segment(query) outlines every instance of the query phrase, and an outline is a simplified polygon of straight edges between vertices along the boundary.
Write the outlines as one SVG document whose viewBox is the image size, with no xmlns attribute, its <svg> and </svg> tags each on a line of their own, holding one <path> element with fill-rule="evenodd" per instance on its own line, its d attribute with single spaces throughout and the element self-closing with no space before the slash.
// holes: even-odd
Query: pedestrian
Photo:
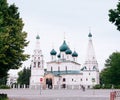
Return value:
<svg viewBox="0 0 120 100">
<path fill-rule="evenodd" d="M 84 92 L 85 90 L 85 88 L 82 84 L 81 87 Z"/>
</svg>

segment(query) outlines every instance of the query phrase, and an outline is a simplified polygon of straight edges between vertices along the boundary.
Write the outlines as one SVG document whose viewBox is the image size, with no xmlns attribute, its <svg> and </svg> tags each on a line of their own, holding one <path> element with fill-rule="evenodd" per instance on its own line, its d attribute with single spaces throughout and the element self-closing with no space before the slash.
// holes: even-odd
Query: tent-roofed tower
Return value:
<svg viewBox="0 0 120 100">
<path fill-rule="evenodd" d="M 89 40 L 88 43 L 87 53 L 86 57 L 85 64 L 92 64 L 96 65 L 97 68 L 98 66 L 98 64 L 96 58 L 94 49 L 92 41 L 92 34 L 90 32 L 88 35 Z M 92 70 L 92 66 L 87 66 L 89 70 Z"/>
<path fill-rule="evenodd" d="M 92 36 L 91 32 L 89 32 L 88 37 L 89 38 L 88 43 L 87 53 L 86 57 L 85 62 L 82 69 L 80 70 L 82 70 L 85 77 L 84 76 L 85 79 L 84 80 L 87 86 L 92 86 L 96 84 L 99 84 L 99 72 L 97 60 L 96 58 L 94 49 L 92 41 Z"/>
<path fill-rule="evenodd" d="M 32 56 L 31 65 L 31 71 L 30 84 L 31 88 L 33 85 L 37 85 L 35 86 L 40 85 L 40 79 L 43 79 L 44 75 L 44 61 L 42 51 L 40 48 L 40 38 L 38 34 L 36 37 L 36 42 L 34 51 Z"/>
</svg>

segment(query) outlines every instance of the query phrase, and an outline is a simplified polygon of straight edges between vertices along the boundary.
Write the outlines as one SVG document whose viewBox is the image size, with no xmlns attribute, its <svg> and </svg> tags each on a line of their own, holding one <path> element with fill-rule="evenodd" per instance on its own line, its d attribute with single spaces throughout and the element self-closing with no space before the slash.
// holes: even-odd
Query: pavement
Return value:
<svg viewBox="0 0 120 100">
<path fill-rule="evenodd" d="M 6 90 L 0 90 L 0 93 L 6 93 L 8 95 L 9 99 L 10 100 L 69 100 L 67 99 L 72 100 L 110 100 L 110 92 L 114 91 L 115 90 L 107 89 L 109 90 L 104 89 L 100 89 L 98 90 L 94 89 L 84 90 L 86 91 L 78 90 L 65 90 L 67 89 L 54 90 L 50 89 L 46 90 L 39 90 L 23 89 L 10 89 Z"/>
</svg>

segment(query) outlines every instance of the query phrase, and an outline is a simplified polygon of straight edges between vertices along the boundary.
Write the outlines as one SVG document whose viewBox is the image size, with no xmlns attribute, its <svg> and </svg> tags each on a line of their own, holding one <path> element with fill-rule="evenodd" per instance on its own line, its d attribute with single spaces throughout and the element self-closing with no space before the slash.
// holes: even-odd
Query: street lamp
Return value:
<svg viewBox="0 0 120 100">
<path fill-rule="evenodd" d="M 93 96 L 95 94 L 94 87 L 95 78 L 92 78 L 93 88 Z"/>
<path fill-rule="evenodd" d="M 41 84 L 43 80 L 43 78 L 40 78 L 40 95 L 41 93 Z"/>
</svg>

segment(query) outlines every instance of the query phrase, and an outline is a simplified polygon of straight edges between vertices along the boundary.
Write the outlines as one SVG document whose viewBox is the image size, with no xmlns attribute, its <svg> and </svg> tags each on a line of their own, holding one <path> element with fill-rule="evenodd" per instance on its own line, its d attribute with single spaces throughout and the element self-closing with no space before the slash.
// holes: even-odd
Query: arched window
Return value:
<svg viewBox="0 0 120 100">
<path fill-rule="evenodd" d="M 74 81 L 73 77 L 72 80 L 73 81 Z"/>
<path fill-rule="evenodd" d="M 75 61 L 75 58 L 73 58 L 73 61 Z"/>
<path fill-rule="evenodd" d="M 38 62 L 38 67 L 40 67 L 40 62 Z"/>
<path fill-rule="evenodd" d="M 67 67 L 66 65 L 65 70 L 67 73 Z"/>
<path fill-rule="evenodd" d="M 69 59 L 69 56 L 67 54 L 67 59 Z"/>
<path fill-rule="evenodd" d="M 62 58 L 64 59 L 64 54 L 62 54 Z"/>
<path fill-rule="evenodd" d="M 63 82 L 67 81 L 65 80 L 67 79 L 63 78 Z"/>
<path fill-rule="evenodd" d="M 53 67 L 51 65 L 51 72 L 53 72 Z"/>
<path fill-rule="evenodd" d="M 53 61 L 53 57 L 52 55 L 52 59 Z"/>
<path fill-rule="evenodd" d="M 58 72 L 60 72 L 60 66 L 58 66 Z"/>
<path fill-rule="evenodd" d="M 88 81 L 88 78 L 86 78 L 86 81 Z"/>
<path fill-rule="evenodd" d="M 88 67 L 84 66 L 84 69 L 87 70 L 87 68 Z"/>
<path fill-rule="evenodd" d="M 36 67 L 36 62 L 34 62 L 34 67 Z"/>
<path fill-rule="evenodd" d="M 92 82 L 94 83 L 95 82 L 95 78 L 92 78 Z"/>
<path fill-rule="evenodd" d="M 96 68 L 97 67 L 93 66 L 93 70 L 96 70 Z"/>
</svg>

